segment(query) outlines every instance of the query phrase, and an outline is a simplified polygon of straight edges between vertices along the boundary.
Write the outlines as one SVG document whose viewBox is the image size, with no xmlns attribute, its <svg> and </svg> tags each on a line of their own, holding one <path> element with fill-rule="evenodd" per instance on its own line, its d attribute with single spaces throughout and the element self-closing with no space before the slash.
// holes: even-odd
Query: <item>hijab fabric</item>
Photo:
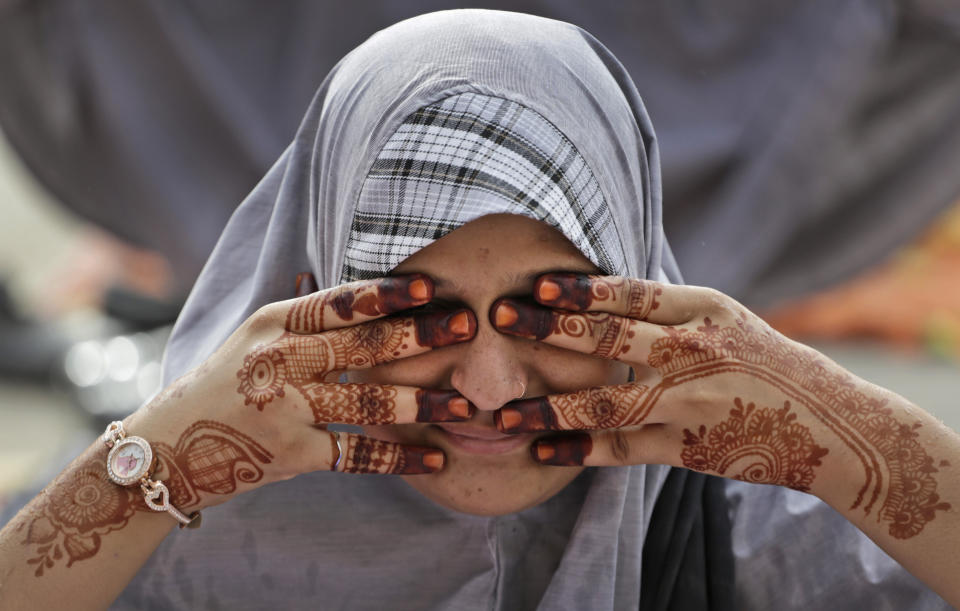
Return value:
<svg viewBox="0 0 960 611">
<path fill-rule="evenodd" d="M 202 362 L 260 305 L 293 297 L 293 278 L 301 271 L 313 274 L 320 289 L 386 271 L 410 253 L 492 208 L 540 219 L 557 227 L 603 270 L 638 277 L 680 281 L 661 227 L 659 159 L 652 125 L 634 85 L 618 61 L 594 38 L 574 25 L 526 15 L 480 10 L 438 12 L 407 20 L 377 33 L 338 63 L 321 86 L 293 142 L 233 216 L 191 294 L 168 345 L 164 373 L 165 384 Z M 374 608 L 419 609 L 639 609 L 642 552 L 651 513 L 669 468 L 660 466 L 589 469 L 551 500 L 529 510 L 501 517 L 472 517 L 436 506 L 396 478 L 314 473 L 266 486 L 208 511 L 203 529 L 169 538 L 119 600 L 118 606 L 197 605 L 243 608 Z M 417 116 L 426 110 L 482 120 L 506 133 L 482 163 L 471 157 L 476 174 L 505 155 L 504 140 L 519 139 L 551 160 L 557 168 L 543 171 L 518 195 L 519 180 L 451 180 L 420 199 L 397 194 L 396 179 L 407 186 L 428 184 L 423 173 L 456 161 Z M 431 137 L 428 160 L 402 150 L 421 171 L 416 178 L 384 175 L 393 143 L 410 128 Z M 372 258 L 363 238 L 378 211 L 402 220 L 382 235 L 407 235 Z M 429 232 L 407 232 L 417 204 L 438 221 Z M 467 128 L 458 137 L 465 142 L 485 131 Z M 535 134 L 547 125 L 557 133 Z M 568 182 L 558 192 L 556 176 Z M 430 212 L 429 200 L 445 213 Z"/>
</svg>

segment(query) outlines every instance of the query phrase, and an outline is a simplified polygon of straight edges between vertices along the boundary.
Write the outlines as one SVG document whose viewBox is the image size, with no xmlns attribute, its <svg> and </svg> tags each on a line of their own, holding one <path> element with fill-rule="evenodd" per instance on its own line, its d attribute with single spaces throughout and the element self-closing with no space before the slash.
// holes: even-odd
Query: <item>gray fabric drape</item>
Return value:
<svg viewBox="0 0 960 611">
<path fill-rule="evenodd" d="M 619 57 L 639 86 L 657 127 L 663 156 L 666 227 L 688 282 L 714 286 L 756 307 L 838 281 L 887 255 L 960 195 L 960 174 L 952 168 L 960 150 L 960 15 L 957 4 L 932 0 L 818 0 L 811 2 L 728 0 L 707 3 L 652 0 L 637 3 L 519 0 L 511 2 L 484 1 L 469 4 L 538 14 L 578 24 L 597 36 Z M 253 0 L 94 0 L 83 4 L 61 0 L 6 0 L 0 9 L 0 126 L 45 185 L 73 209 L 133 241 L 158 248 L 174 260 L 183 289 L 190 286 L 231 212 L 290 141 L 313 91 L 334 62 L 371 33 L 402 18 L 459 4 L 445 0 L 371 1 L 358 4 L 296 0 L 267 4 Z"/>
</svg>

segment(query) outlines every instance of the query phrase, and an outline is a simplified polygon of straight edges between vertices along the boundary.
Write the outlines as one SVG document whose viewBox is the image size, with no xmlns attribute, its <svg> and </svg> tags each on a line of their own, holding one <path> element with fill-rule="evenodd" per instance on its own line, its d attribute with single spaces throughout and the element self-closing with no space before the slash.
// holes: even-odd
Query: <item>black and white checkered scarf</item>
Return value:
<svg viewBox="0 0 960 611">
<path fill-rule="evenodd" d="M 572 143 L 559 130 L 537 112 L 510 100 L 473 93 L 461 93 L 420 109 L 409 116 L 383 146 L 365 180 L 355 210 L 343 268 L 343 281 L 386 276 L 399 262 L 454 229 L 481 216 L 498 213 L 519 214 L 545 222 L 559 230 L 603 272 L 614 275 L 626 274 L 625 257 L 610 211 L 594 173 Z"/>
</svg>

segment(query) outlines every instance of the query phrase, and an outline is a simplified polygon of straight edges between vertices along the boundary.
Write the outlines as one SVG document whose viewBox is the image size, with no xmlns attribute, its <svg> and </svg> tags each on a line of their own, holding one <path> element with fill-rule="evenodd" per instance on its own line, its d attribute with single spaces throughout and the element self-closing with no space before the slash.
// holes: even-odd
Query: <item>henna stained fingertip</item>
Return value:
<svg viewBox="0 0 960 611">
<path fill-rule="evenodd" d="M 519 433 L 548 430 L 554 430 L 559 428 L 554 411 L 546 397 L 541 397 L 513 402 L 494 413 L 495 424 L 502 433 Z"/>
<path fill-rule="evenodd" d="M 420 346 L 437 347 L 468 341 L 475 335 L 477 323 L 473 312 L 467 309 L 463 309 L 452 313 L 442 312 L 422 314 L 415 318 L 416 340 Z"/>
<path fill-rule="evenodd" d="M 426 281 L 424 277 L 416 277 L 408 284 L 408 294 L 417 302 L 428 302 L 432 297 L 432 286 Z"/>
<path fill-rule="evenodd" d="M 496 301 L 491 307 L 489 316 L 491 324 L 500 331 L 512 335 L 542 340 L 554 331 L 556 316 L 553 312 L 539 307 L 509 299 L 503 298 Z"/>
<path fill-rule="evenodd" d="M 590 276 L 579 274 L 551 274 L 539 277 L 534 288 L 534 294 L 539 302 L 545 305 L 556 308 L 575 311 L 585 311 L 589 309 L 593 301 Z"/>
<path fill-rule="evenodd" d="M 409 276 L 385 278 L 379 281 L 377 293 L 380 302 L 379 309 L 383 314 L 388 314 L 412 307 L 422 305 L 433 298 L 433 281 L 427 276 L 420 273 Z"/>
<path fill-rule="evenodd" d="M 576 466 L 583 465 L 586 458 L 591 453 L 593 444 L 591 436 L 586 433 L 577 433 L 554 438 L 547 440 L 539 440 L 531 446 L 531 453 L 534 460 L 542 464 L 557 466 Z"/>
<path fill-rule="evenodd" d="M 417 422 L 446 422 L 467 420 L 472 416 L 475 408 L 463 397 L 455 391 L 417 390 L 418 407 Z"/>
<path fill-rule="evenodd" d="M 397 468 L 393 473 L 410 475 L 415 474 L 423 474 L 436 472 L 443 468 L 445 464 L 445 456 L 442 451 L 433 448 L 411 447 L 405 446 L 401 448 L 402 459 Z"/>
</svg>

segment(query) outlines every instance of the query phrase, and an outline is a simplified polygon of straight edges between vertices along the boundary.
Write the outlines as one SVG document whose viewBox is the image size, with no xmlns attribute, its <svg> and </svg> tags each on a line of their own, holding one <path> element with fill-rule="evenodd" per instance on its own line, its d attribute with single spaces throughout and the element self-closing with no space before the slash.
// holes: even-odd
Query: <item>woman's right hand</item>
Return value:
<svg viewBox="0 0 960 611">
<path fill-rule="evenodd" d="M 168 487 L 155 501 L 161 506 L 165 500 L 187 514 L 228 500 L 237 494 L 309 471 L 335 469 L 355 473 L 426 473 L 443 467 L 444 456 L 441 450 L 400 445 L 340 432 L 341 456 L 333 433 L 325 430 L 327 423 L 367 424 L 462 420 L 470 418 L 473 407 L 456 392 L 394 386 L 337 383 L 341 371 L 366 368 L 473 338 L 477 322 L 471 311 L 399 313 L 430 301 L 434 287 L 427 276 L 413 275 L 353 283 L 303 297 L 265 306 L 243 323 L 213 355 L 123 422 L 127 434 L 147 439 L 159 459 L 153 478 Z M 167 513 L 149 510 L 138 486 L 120 487 L 106 473 L 107 449 L 102 441 L 95 442 L 0 531 L 0 608 L 106 608 L 176 523 Z"/>
<path fill-rule="evenodd" d="M 148 439 L 160 460 L 154 479 L 162 479 L 169 489 L 173 505 L 187 512 L 224 502 L 237 493 L 313 470 L 335 470 L 352 473 L 427 473 L 443 468 L 444 456 L 440 449 L 401 445 L 350 433 L 339 433 L 339 447 L 334 433 L 325 430 L 328 423 L 377 424 L 468 420 L 474 408 L 456 392 L 387 385 L 338 383 L 342 371 L 367 368 L 473 338 L 476 330 L 475 315 L 468 309 L 445 312 L 413 312 L 406 316 L 386 316 L 427 303 L 433 295 L 432 281 L 423 274 L 356 282 L 266 306 L 257 311 L 204 363 L 178 380 L 146 407 L 124 421 L 127 433 Z"/>
</svg>

